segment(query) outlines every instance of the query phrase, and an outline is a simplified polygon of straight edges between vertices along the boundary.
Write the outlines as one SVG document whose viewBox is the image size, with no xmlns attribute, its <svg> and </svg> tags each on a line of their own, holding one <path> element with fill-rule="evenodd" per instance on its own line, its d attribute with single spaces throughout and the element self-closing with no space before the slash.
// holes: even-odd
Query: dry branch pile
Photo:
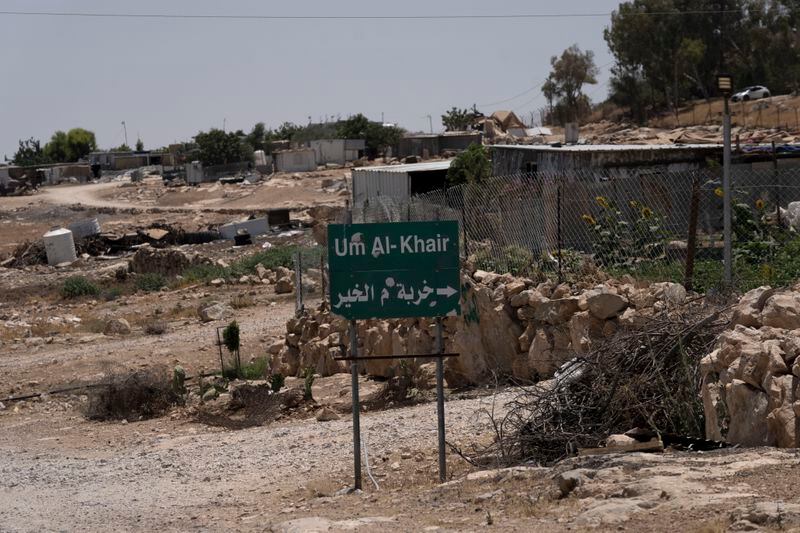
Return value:
<svg viewBox="0 0 800 533">
<path fill-rule="evenodd" d="M 572 360 L 563 366 L 553 379 L 527 388 L 510 403 L 503 418 L 494 421 L 497 437 L 489 452 L 503 463 L 526 461 L 551 463 L 573 453 L 580 447 L 597 447 L 609 434 L 620 433 L 638 427 L 693 437 L 704 437 L 703 405 L 700 396 L 700 359 L 709 352 L 717 336 L 728 324 L 720 309 L 696 305 L 688 305 L 676 311 L 664 312 L 645 318 L 636 326 L 619 330 L 613 337 L 593 348 L 589 354 Z"/>
</svg>

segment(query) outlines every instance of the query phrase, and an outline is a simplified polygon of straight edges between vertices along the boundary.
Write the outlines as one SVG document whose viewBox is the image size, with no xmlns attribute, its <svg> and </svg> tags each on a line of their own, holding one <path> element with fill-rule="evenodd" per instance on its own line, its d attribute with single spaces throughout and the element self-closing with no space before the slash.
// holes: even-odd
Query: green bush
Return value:
<svg viewBox="0 0 800 533">
<path fill-rule="evenodd" d="M 274 374 L 270 377 L 271 390 L 276 393 L 280 391 L 280 389 L 284 386 L 285 382 L 285 378 L 282 374 L 278 373 Z"/>
<path fill-rule="evenodd" d="M 166 280 L 161 274 L 155 273 L 145 273 L 136 277 L 135 283 L 136 289 L 148 292 L 152 292 L 159 291 L 162 287 L 166 286 Z"/>
<path fill-rule="evenodd" d="M 304 386 L 304 400 L 313 400 L 312 389 L 313 383 L 315 380 L 314 369 L 311 367 L 307 367 L 303 370 Z"/>
<path fill-rule="evenodd" d="M 501 273 L 510 273 L 514 275 L 530 274 L 536 267 L 536 262 L 533 253 L 518 245 L 510 245 L 505 247 L 497 253 L 489 247 L 479 250 L 475 255 L 475 265 L 478 269 Z"/>
<path fill-rule="evenodd" d="M 83 296 L 95 296 L 100 294 L 100 289 L 93 283 L 83 276 L 72 276 L 65 280 L 61 290 L 62 296 L 66 298 L 75 298 Z"/>
</svg>

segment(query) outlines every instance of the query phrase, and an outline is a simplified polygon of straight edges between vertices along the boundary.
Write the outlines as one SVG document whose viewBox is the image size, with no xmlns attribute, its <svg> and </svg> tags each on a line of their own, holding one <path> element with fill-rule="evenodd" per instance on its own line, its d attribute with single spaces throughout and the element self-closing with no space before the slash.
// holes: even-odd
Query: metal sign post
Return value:
<svg viewBox="0 0 800 533">
<path fill-rule="evenodd" d="M 350 348 L 351 383 L 352 405 L 353 427 L 354 467 L 354 489 L 362 489 L 360 438 L 360 407 L 358 373 L 358 360 L 357 349 L 358 345 L 357 334 L 357 326 L 355 320 L 351 320 L 349 324 Z"/>
<path fill-rule="evenodd" d="M 438 357 L 436 361 L 436 387 L 437 391 L 438 445 L 439 475 L 440 482 L 444 482 L 446 478 L 445 430 L 444 400 L 443 371 L 443 357 Z M 437 354 L 444 354 L 443 326 L 441 316 L 437 318 L 436 322 L 437 326 L 436 334 L 437 346 Z"/>
<path fill-rule="evenodd" d="M 352 390 L 354 467 L 355 489 L 361 489 L 361 449 L 358 365 L 359 360 L 436 357 L 436 367 L 439 479 L 445 482 L 446 472 L 443 358 L 459 355 L 444 353 L 442 317 L 460 315 L 460 267 L 458 222 L 453 221 L 417 222 L 368 224 L 332 224 L 328 226 L 328 263 L 331 312 L 350 320 L 350 355 L 336 359 L 350 361 Z M 436 354 L 358 356 L 357 319 L 406 318 L 411 317 L 435 317 L 437 324 Z"/>
</svg>

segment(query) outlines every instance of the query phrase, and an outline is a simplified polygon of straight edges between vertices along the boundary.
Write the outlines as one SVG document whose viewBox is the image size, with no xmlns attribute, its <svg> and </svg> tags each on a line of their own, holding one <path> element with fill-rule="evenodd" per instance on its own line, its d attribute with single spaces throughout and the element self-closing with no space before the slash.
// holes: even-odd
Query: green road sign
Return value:
<svg viewBox="0 0 800 533">
<path fill-rule="evenodd" d="M 415 222 L 362 224 L 332 224 L 328 226 L 328 258 L 330 278 L 330 299 L 333 312 L 348 319 L 390 318 L 448 316 L 460 314 L 460 291 L 458 223 L 454 221 Z"/>
</svg>

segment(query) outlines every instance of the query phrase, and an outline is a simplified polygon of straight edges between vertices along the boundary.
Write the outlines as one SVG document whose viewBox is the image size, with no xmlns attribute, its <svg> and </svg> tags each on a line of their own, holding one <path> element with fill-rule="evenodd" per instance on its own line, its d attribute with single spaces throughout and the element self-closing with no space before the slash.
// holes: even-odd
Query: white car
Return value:
<svg viewBox="0 0 800 533">
<path fill-rule="evenodd" d="M 771 97 L 770 92 L 765 86 L 751 86 L 735 94 L 731 97 L 731 101 L 736 102 L 753 100 Z"/>
</svg>

